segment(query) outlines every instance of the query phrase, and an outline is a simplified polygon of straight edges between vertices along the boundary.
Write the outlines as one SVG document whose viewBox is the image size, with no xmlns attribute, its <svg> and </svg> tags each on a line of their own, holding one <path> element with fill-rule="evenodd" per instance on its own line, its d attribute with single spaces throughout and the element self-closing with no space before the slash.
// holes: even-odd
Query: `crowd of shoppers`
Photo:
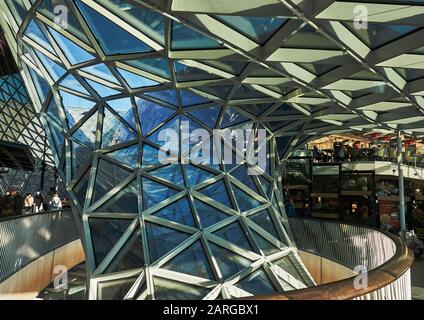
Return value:
<svg viewBox="0 0 424 320">
<path fill-rule="evenodd" d="M 360 141 L 345 140 L 341 142 L 333 142 L 333 149 L 319 149 L 317 145 L 314 145 L 312 151 L 312 156 L 315 162 L 334 162 L 357 161 L 389 161 L 394 159 L 397 153 L 396 149 L 396 145 L 381 145 L 372 143 L 367 147 L 363 146 Z"/>
<path fill-rule="evenodd" d="M 34 195 L 31 193 L 27 193 L 23 195 L 19 192 L 15 190 L 9 192 L 4 195 L 0 195 L 0 217 L 4 217 L 15 216 L 24 214 L 39 213 L 48 210 L 58 210 L 63 208 L 64 206 L 63 202 L 67 203 L 68 202 L 65 198 L 63 201 L 57 192 L 50 193 L 45 197 L 42 196 L 41 192 L 37 191 Z"/>
</svg>

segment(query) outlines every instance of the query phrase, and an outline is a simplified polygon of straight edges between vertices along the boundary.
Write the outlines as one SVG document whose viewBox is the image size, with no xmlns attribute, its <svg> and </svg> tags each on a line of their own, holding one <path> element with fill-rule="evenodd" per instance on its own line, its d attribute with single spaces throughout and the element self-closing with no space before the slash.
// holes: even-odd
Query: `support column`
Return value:
<svg viewBox="0 0 424 320">
<path fill-rule="evenodd" d="M 401 131 L 398 131 L 397 138 L 397 160 L 398 168 L 399 190 L 399 203 L 400 225 L 400 230 L 403 236 L 405 229 L 406 231 L 405 216 L 405 208 L 404 187 L 404 182 L 402 166 L 402 148 Z"/>
</svg>

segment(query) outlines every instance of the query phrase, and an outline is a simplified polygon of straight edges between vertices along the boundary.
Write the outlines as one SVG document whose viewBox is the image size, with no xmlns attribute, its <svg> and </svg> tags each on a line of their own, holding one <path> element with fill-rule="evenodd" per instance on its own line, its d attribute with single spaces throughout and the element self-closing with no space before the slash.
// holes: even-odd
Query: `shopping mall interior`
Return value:
<svg viewBox="0 0 424 320">
<path fill-rule="evenodd" d="M 424 300 L 424 0 L 4 0 L 0 2 L 0 300 Z"/>
</svg>

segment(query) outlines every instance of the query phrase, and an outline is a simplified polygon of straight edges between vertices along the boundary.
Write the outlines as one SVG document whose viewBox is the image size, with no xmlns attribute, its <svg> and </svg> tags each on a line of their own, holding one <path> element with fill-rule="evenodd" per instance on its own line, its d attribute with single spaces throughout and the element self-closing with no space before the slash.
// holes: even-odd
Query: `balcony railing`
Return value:
<svg viewBox="0 0 424 320">
<path fill-rule="evenodd" d="M 411 292 L 410 269 L 414 257 L 405 244 L 396 236 L 374 229 L 367 227 L 343 224 L 336 222 L 311 219 L 290 219 L 294 239 L 306 266 L 319 285 L 315 287 L 278 294 L 250 297 L 249 299 L 284 300 L 343 300 L 347 299 L 368 300 L 389 300 L 393 299 L 406 300 L 411 299 Z M 327 274 L 326 281 L 322 281 L 323 272 Z"/>
<path fill-rule="evenodd" d="M 66 244 L 79 239 L 79 235 L 72 214 L 71 210 L 61 210 L 59 211 L 50 211 L 38 214 L 17 216 L 12 218 L 0 220 L 0 284 L 5 280 L 32 262 L 46 254 Z"/>
</svg>

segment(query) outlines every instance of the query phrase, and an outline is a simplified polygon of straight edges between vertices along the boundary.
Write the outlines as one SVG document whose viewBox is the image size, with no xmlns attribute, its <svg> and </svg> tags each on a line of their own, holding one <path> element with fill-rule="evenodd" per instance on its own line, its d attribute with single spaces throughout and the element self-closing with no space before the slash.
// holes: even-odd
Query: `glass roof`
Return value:
<svg viewBox="0 0 424 320">
<path fill-rule="evenodd" d="M 314 282 L 304 268 L 279 216 L 284 213 L 274 199 L 282 198 L 271 174 L 300 142 L 334 131 L 360 130 L 379 125 L 387 129 L 396 129 L 415 134 L 424 126 L 420 119 L 405 120 L 423 110 L 424 92 L 422 84 L 424 63 L 422 19 L 414 13 L 422 9 L 423 1 L 363 1 L 371 12 L 366 30 L 356 27 L 352 7 L 353 1 L 306 0 L 294 10 L 282 2 L 256 1 L 253 8 L 236 10 L 224 2 L 219 6 L 209 6 L 200 1 L 188 6 L 182 0 L 165 7 L 167 1 L 81 0 L 61 0 L 56 3 L 69 6 L 67 28 L 57 24 L 53 2 L 45 1 L 7 1 L 7 5 L 0 5 L 10 26 L 8 39 L 16 39 L 20 63 L 36 112 L 40 114 L 53 149 L 51 158 L 62 171 L 75 208 L 88 223 L 84 225 L 91 274 L 96 274 L 96 281 L 107 283 L 111 272 L 118 278 L 131 271 L 141 287 L 126 292 L 135 299 L 139 290 L 147 290 L 150 297 L 232 298 L 312 286 Z M 177 146 L 190 140 L 184 135 L 183 122 L 190 123 L 189 134 L 202 129 L 208 133 L 218 130 L 236 135 L 238 129 L 248 129 L 258 133 L 263 127 L 268 135 L 263 145 L 255 145 L 255 153 L 267 148 L 266 167 L 259 176 L 249 175 L 247 159 L 244 163 L 227 163 L 221 157 L 229 148 L 231 157 L 244 151 L 245 146 L 237 148 L 233 141 L 208 139 L 200 143 L 189 141 L 188 150 L 167 150 L 166 155 L 181 162 L 164 164 L 156 157 L 170 142 L 160 138 L 160 133 L 171 128 L 177 133 Z M 13 113 L 24 114 L 16 106 L 25 105 L 30 97 L 15 83 L 21 79 L 10 77 L 3 84 L 0 99 L 10 105 L 9 111 L 0 114 L 0 125 L 10 125 Z M 213 163 L 193 161 L 202 146 L 206 146 L 217 161 Z M 288 284 L 274 271 L 277 266 L 291 276 Z M 398 113 L 392 106 L 396 101 L 409 104 Z M 110 235 L 110 241 L 101 246 L 102 229 Z M 146 269 L 151 279 L 146 284 Z M 126 207 L 121 205 L 122 200 L 131 204 Z"/>
</svg>

